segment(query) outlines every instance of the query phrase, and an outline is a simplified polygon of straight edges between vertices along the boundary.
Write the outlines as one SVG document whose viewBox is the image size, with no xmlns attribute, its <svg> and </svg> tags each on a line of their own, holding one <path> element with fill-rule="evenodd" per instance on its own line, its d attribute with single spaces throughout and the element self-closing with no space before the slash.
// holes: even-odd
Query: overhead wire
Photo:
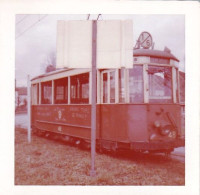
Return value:
<svg viewBox="0 0 200 195">
<path fill-rule="evenodd" d="M 15 40 L 22 36 L 22 35 L 34 26 L 38 23 L 42 21 L 42 20 L 48 16 L 49 15 L 46 15 L 44 16 L 30 26 L 16 37 Z"/>
<path fill-rule="evenodd" d="M 38 21 L 37 21 L 30 26 L 16 37 L 15 40 L 22 36 L 24 33 L 30 29 L 35 25 L 41 21 L 46 17 L 49 15 L 46 15 L 44 16 L 43 17 L 38 19 Z M 28 16 L 23 17 L 20 21 L 16 23 L 16 25 L 20 23 L 26 18 L 30 15 L 26 15 Z M 18 68 L 19 71 L 24 73 L 27 74 L 29 74 L 20 68 Z"/>
<path fill-rule="evenodd" d="M 16 25 L 20 23 L 26 18 L 30 15 L 25 15 L 21 20 L 16 23 Z"/>
<path fill-rule="evenodd" d="M 87 20 L 89 20 L 90 16 L 90 14 L 88 14 Z"/>
<path fill-rule="evenodd" d="M 98 21 L 101 15 L 101 18 L 103 21 L 102 14 L 98 14 L 96 21 L 97 19 Z M 87 19 L 88 21 L 90 18 L 90 14 L 88 14 Z"/>
</svg>

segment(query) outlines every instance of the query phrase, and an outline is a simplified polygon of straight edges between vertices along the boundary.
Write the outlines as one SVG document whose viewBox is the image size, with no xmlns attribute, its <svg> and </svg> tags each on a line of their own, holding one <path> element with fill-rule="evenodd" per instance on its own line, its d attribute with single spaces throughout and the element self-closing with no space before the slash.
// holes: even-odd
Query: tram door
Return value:
<svg viewBox="0 0 200 195">
<path fill-rule="evenodd" d="M 115 121 L 114 120 L 113 114 L 115 107 L 114 103 L 115 104 L 117 100 L 116 96 L 117 74 L 117 70 L 105 70 L 101 72 L 101 116 L 101 130 L 100 135 L 102 139 L 112 139 L 113 141 L 116 140 L 116 131 L 114 125 Z"/>
<path fill-rule="evenodd" d="M 116 90 L 115 92 L 116 86 L 116 70 L 111 70 L 109 71 L 103 71 L 101 74 L 101 103 L 104 104 L 109 104 L 116 103 Z"/>
</svg>

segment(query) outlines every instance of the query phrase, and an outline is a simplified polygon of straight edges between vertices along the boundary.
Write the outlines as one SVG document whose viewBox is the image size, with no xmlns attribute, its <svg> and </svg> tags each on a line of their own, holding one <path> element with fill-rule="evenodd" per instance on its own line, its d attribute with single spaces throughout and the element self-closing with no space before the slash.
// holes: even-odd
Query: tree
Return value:
<svg viewBox="0 0 200 195">
<path fill-rule="evenodd" d="M 51 65 L 48 65 L 45 70 L 46 73 L 56 70 L 55 66 Z"/>
<path fill-rule="evenodd" d="M 49 53 L 44 60 L 44 61 L 41 65 L 42 72 L 43 71 L 46 73 L 56 70 L 56 57 L 55 52 L 52 51 L 50 52 Z"/>
<path fill-rule="evenodd" d="M 26 97 L 23 101 L 24 107 L 27 107 L 27 102 Z"/>
</svg>

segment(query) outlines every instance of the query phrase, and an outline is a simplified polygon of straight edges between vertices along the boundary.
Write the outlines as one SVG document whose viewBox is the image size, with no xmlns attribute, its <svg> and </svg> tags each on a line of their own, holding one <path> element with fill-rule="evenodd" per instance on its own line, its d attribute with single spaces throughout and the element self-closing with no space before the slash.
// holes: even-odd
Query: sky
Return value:
<svg viewBox="0 0 200 195">
<path fill-rule="evenodd" d="M 86 20 L 88 16 L 87 14 L 81 15 L 76 14 L 70 15 L 38 15 L 40 14 L 28 15 L 21 14 L 16 16 L 15 37 L 15 74 L 16 82 L 17 86 L 27 86 L 27 75 L 29 74 L 31 78 L 39 75 L 44 73 L 45 67 L 48 57 L 55 53 L 56 56 L 56 42 L 57 20 Z M 184 15 L 160 15 L 156 14 L 152 15 L 109 15 L 103 14 L 99 19 L 101 20 L 118 19 L 122 20 L 129 19 L 133 20 L 133 39 L 134 43 L 133 48 L 135 45 L 136 41 L 141 33 L 141 32 L 146 31 L 152 35 L 153 41 L 155 44 L 154 49 L 160 50 L 164 50 L 165 46 L 169 48 L 172 54 L 176 56 L 180 61 L 179 66 L 180 70 L 185 71 L 185 19 Z M 97 15 L 95 14 L 90 16 L 90 20 L 97 19 Z"/>
</svg>

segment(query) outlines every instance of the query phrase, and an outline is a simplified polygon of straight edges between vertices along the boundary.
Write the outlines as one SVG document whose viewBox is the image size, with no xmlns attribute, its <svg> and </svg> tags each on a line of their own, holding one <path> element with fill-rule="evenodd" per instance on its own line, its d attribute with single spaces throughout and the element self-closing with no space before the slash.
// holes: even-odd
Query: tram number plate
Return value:
<svg viewBox="0 0 200 195">
<path fill-rule="evenodd" d="M 61 132 L 62 132 L 62 126 L 58 126 L 58 131 Z"/>
<path fill-rule="evenodd" d="M 175 131 L 171 131 L 168 136 L 168 137 L 172 138 L 176 138 L 176 132 Z"/>
</svg>

